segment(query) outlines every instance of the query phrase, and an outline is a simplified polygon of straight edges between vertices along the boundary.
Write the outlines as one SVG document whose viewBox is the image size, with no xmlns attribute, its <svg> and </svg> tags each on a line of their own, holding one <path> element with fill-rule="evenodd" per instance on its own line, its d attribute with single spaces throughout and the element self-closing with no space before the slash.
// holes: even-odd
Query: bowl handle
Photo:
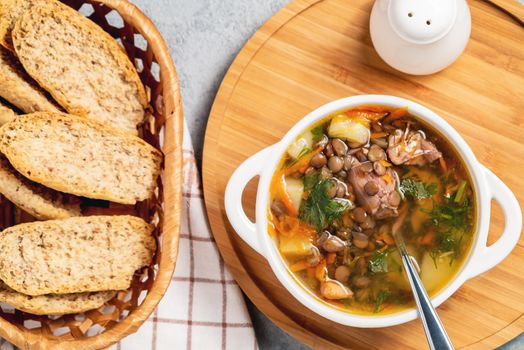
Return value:
<svg viewBox="0 0 524 350">
<path fill-rule="evenodd" d="M 255 177 L 261 175 L 266 165 L 266 160 L 273 150 L 273 145 L 260 151 L 243 162 L 235 171 L 228 182 L 225 193 L 225 204 L 226 214 L 230 222 L 234 229 L 244 242 L 260 254 L 264 256 L 257 235 L 256 225 L 246 215 L 242 206 L 242 195 L 249 181 Z"/>
<path fill-rule="evenodd" d="M 515 196 L 507 186 L 491 171 L 483 166 L 486 179 L 491 191 L 491 197 L 497 201 L 502 209 L 505 221 L 504 231 L 498 240 L 489 247 L 483 246 L 481 248 L 478 260 L 473 266 L 473 269 L 469 272 L 469 277 L 473 277 L 489 270 L 499 263 L 507 256 L 508 256 L 518 242 L 520 237 L 522 225 L 522 216 L 519 204 Z"/>
</svg>

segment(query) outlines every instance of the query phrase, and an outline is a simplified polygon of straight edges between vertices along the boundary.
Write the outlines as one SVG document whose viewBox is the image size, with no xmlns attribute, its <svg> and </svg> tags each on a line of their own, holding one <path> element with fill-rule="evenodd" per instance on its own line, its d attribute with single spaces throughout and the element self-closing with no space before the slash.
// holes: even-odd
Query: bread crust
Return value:
<svg viewBox="0 0 524 350">
<path fill-rule="evenodd" d="M 0 47 L 0 96 L 24 112 L 29 113 L 39 111 L 60 112 L 59 108 L 47 97 L 45 92 L 38 85 L 24 70 L 23 68 L 13 55 L 5 49 Z"/>
<path fill-rule="evenodd" d="M 0 3 L 0 45 L 13 52 L 14 50 L 11 34 L 17 19 L 26 11 L 36 4 L 45 1 L 52 1 L 50 0 L 2 0 Z"/>
<path fill-rule="evenodd" d="M 3 155 L 0 155 L 0 191 L 4 196 L 18 207 L 34 217 L 41 220 L 67 218 L 81 215 L 80 200 L 72 196 L 55 191 L 33 182 L 25 178 L 14 169 Z"/>
<path fill-rule="evenodd" d="M 146 92 L 135 68 L 123 50 L 113 38 L 96 24 L 65 5 L 54 1 L 35 4 L 18 19 L 12 32 L 13 44 L 18 57 L 27 72 L 69 113 L 90 118 L 128 132 L 137 134 L 136 126 L 145 119 L 145 109 L 148 104 Z"/>
<path fill-rule="evenodd" d="M 129 288 L 133 275 L 138 269 L 150 265 L 156 249 L 156 241 L 152 235 L 153 227 L 140 218 L 132 216 L 92 216 L 27 223 L 9 227 L 0 234 L 0 279 L 13 290 L 31 296 L 104 291 L 111 290 L 125 290 Z"/>
<path fill-rule="evenodd" d="M 8 304 L 19 310 L 36 315 L 62 315 L 67 314 L 80 313 L 99 308 L 116 296 L 117 292 L 113 291 L 92 292 L 84 293 L 58 294 L 51 294 L 39 296 L 29 296 L 15 291 L 0 281 L 0 301 Z"/>
<path fill-rule="evenodd" d="M 0 127 L 5 124 L 11 121 L 16 117 L 16 113 L 10 108 L 6 106 L 0 101 Z"/>
<path fill-rule="evenodd" d="M 161 171 L 162 153 L 138 137 L 117 130 L 85 118 L 65 114 L 40 112 L 19 117 L 0 128 L 0 152 L 6 156 L 13 167 L 26 178 L 57 191 L 95 199 L 102 199 L 124 204 L 133 204 L 151 197 L 156 187 L 156 180 Z"/>
</svg>

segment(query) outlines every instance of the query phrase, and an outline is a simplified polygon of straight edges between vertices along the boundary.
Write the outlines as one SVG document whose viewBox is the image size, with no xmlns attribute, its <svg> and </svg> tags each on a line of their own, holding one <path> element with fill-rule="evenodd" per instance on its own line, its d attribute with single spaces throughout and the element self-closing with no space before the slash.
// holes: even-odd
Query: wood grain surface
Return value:
<svg viewBox="0 0 524 350">
<path fill-rule="evenodd" d="M 402 74 L 390 68 L 378 57 L 371 44 L 368 25 L 372 0 L 299 0 L 292 3 L 277 14 L 254 35 L 235 60 L 223 82 L 212 109 L 206 136 L 203 167 L 205 199 L 210 222 L 218 247 L 240 286 L 258 308 L 288 333 L 313 348 L 392 349 L 418 349 L 426 347 L 423 330 L 418 320 L 403 325 L 380 329 L 360 329 L 342 326 L 314 314 L 293 298 L 277 280 L 264 258 L 253 251 L 232 230 L 225 215 L 223 202 L 224 190 L 231 174 L 241 162 L 261 149 L 278 141 L 295 122 L 314 109 L 330 101 L 351 95 L 372 93 L 396 95 L 414 100 L 437 112 L 461 133 L 481 162 L 496 173 L 515 193 L 520 203 L 524 203 L 523 159 L 524 151 L 524 33 L 522 10 L 511 1 L 497 0 L 498 5 L 515 12 L 513 16 L 486 1 L 470 1 L 473 24 L 471 39 L 464 54 L 449 68 L 437 74 L 419 77 Z M 438 310 L 456 347 L 463 349 L 493 349 L 524 331 L 524 237 L 520 241 L 510 256 L 494 269 L 467 282 Z M 496 240 L 504 224 L 500 208 L 493 206 L 489 243 Z M 252 219 L 256 190 L 254 180 L 244 193 L 244 205 Z"/>
</svg>

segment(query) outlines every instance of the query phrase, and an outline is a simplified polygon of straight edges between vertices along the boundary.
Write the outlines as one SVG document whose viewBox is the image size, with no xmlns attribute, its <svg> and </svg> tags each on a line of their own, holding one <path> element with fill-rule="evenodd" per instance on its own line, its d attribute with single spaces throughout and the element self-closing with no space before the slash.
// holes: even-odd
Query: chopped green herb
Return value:
<svg viewBox="0 0 524 350">
<path fill-rule="evenodd" d="M 460 243 L 451 232 L 444 232 L 437 235 L 437 244 L 435 248 L 429 252 L 430 256 L 432 259 L 436 268 L 438 267 L 437 260 L 443 253 L 453 252 L 454 253 L 450 261 L 450 266 L 453 262 L 456 254 L 460 246 Z"/>
<path fill-rule="evenodd" d="M 435 249 L 430 251 L 429 250 L 429 255 L 431 258 L 434 264 L 435 269 L 438 269 L 437 259 L 439 258 L 442 253 L 437 249 Z"/>
<path fill-rule="evenodd" d="M 322 125 L 319 125 L 311 130 L 311 132 L 313 136 L 313 143 L 317 143 L 318 142 L 322 139 L 324 134 L 324 130 Z"/>
<path fill-rule="evenodd" d="M 444 252 L 446 252 L 454 250 L 456 245 L 456 241 L 452 234 L 446 233 L 448 234 L 442 234 L 438 236 L 437 240 L 439 249 Z"/>
<path fill-rule="evenodd" d="M 353 208 L 353 204 L 351 201 L 343 199 L 331 199 L 328 194 L 328 191 L 331 187 L 336 185 L 335 180 L 331 179 L 321 180 L 312 186 L 309 194 L 305 201 L 301 205 L 299 213 L 300 219 L 314 227 L 319 233 L 334 221 L 340 217 L 342 213 L 349 209 Z"/>
<path fill-rule="evenodd" d="M 467 182 L 463 180 L 459 185 L 458 189 L 455 196 L 454 202 L 457 203 L 461 203 L 464 198 L 464 197 L 466 190 Z"/>
<path fill-rule="evenodd" d="M 419 199 L 430 198 L 436 193 L 437 185 L 436 183 L 427 184 L 427 185 L 420 181 L 412 179 L 403 179 L 400 186 L 400 190 L 404 196 L 413 198 L 414 199 Z"/>
<path fill-rule="evenodd" d="M 316 183 L 317 184 L 320 180 L 320 175 L 321 177 L 320 171 L 317 170 L 309 174 L 304 176 L 304 190 L 306 191 L 310 191 Z"/>
<path fill-rule="evenodd" d="M 377 297 L 375 300 L 374 313 L 381 311 L 381 307 L 382 305 L 387 299 L 390 295 L 390 294 L 389 290 L 385 289 L 381 289 L 377 296 Z"/>
<path fill-rule="evenodd" d="M 383 273 L 388 272 L 388 260 L 387 262 L 388 252 L 386 251 L 380 251 L 376 250 L 372 255 L 370 259 L 368 264 L 369 266 L 369 270 L 373 273 Z"/>
<path fill-rule="evenodd" d="M 430 215 L 430 222 L 441 229 L 452 228 L 463 230 L 467 229 L 470 221 L 468 217 L 469 213 L 470 203 L 466 198 L 462 204 L 456 204 L 453 200 L 448 198 L 443 206 L 433 201 L 433 206 L 431 210 L 421 208 L 420 210 Z"/>
<path fill-rule="evenodd" d="M 443 253 L 444 254 L 449 254 L 449 252 L 453 252 L 452 253 L 449 264 L 451 266 L 458 255 L 460 250 L 462 239 L 464 235 L 464 232 L 461 233 L 457 232 L 454 234 L 450 232 L 446 232 L 438 235 L 437 238 L 437 245 L 434 249 L 429 252 L 429 254 L 432 259 L 434 263 L 435 268 L 438 268 L 437 259 L 441 257 Z M 458 233 L 458 239 L 456 236 Z"/>
<path fill-rule="evenodd" d="M 325 211 L 326 223 L 330 224 L 339 218 L 343 212 L 353 207 L 353 203 L 346 199 L 335 198 L 331 200 L 326 204 Z"/>
<path fill-rule="evenodd" d="M 453 198 L 447 198 L 445 204 L 440 205 L 434 202 L 432 210 L 420 209 L 430 215 L 430 223 L 437 227 L 437 233 L 436 245 L 433 249 L 430 254 L 436 266 L 437 266 L 436 260 L 441 254 L 449 252 L 454 252 L 449 264 L 453 264 L 454 258 L 459 255 L 464 235 L 470 230 L 470 218 L 468 217 L 470 210 L 470 203 L 466 198 L 461 204 L 457 204 Z"/>
</svg>

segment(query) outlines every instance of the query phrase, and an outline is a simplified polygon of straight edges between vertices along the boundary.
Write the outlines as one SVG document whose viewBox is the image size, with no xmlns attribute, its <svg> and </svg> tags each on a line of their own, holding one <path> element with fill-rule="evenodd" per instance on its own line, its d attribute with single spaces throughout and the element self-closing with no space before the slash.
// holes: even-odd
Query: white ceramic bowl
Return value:
<svg viewBox="0 0 524 350">
<path fill-rule="evenodd" d="M 392 326 L 414 320 L 417 316 L 417 311 L 413 308 L 391 314 L 381 315 L 359 315 L 340 310 L 324 302 L 295 280 L 267 231 L 268 222 L 269 190 L 271 179 L 281 158 L 296 137 L 314 123 L 337 111 L 367 104 L 377 104 L 395 107 L 408 107 L 411 114 L 428 123 L 443 134 L 454 146 L 464 161 L 472 178 L 476 194 L 477 212 L 477 221 L 475 237 L 469 255 L 458 273 L 432 300 L 434 307 L 438 306 L 453 294 L 465 281 L 490 269 L 503 260 L 512 250 L 519 240 L 522 223 L 521 211 L 515 196 L 499 178 L 478 162 L 470 148 L 456 130 L 451 127 L 446 121 L 430 110 L 417 103 L 397 97 L 381 95 L 362 95 L 341 99 L 322 106 L 309 114 L 295 124 L 280 142 L 267 148 L 252 156 L 239 166 L 230 179 L 225 194 L 225 206 L 227 215 L 232 225 L 241 238 L 254 249 L 266 258 L 277 278 L 292 295 L 304 305 L 319 315 L 338 323 L 350 326 L 368 328 Z M 503 210 L 505 221 L 504 231 L 496 243 L 486 247 L 490 216 L 491 199 L 497 200 Z M 251 222 L 243 211 L 241 197 L 246 184 L 255 176 L 260 176 L 256 204 L 256 223 Z"/>
</svg>

